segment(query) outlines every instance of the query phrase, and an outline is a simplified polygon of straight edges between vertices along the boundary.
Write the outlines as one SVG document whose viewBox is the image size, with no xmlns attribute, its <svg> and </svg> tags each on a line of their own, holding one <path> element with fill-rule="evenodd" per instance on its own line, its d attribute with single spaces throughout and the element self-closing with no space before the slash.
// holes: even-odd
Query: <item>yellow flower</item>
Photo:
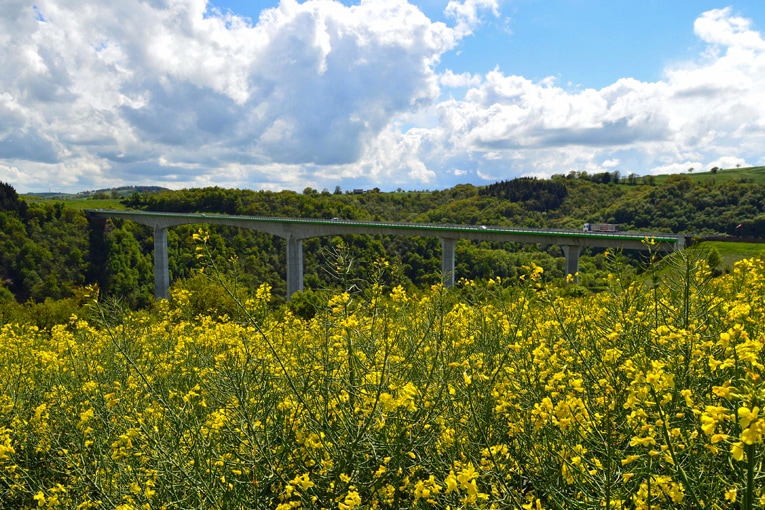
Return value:
<svg viewBox="0 0 765 510">
<path fill-rule="evenodd" d="M 298 486 L 303 490 L 307 490 L 308 489 L 315 486 L 314 482 L 311 481 L 308 473 L 304 473 L 304 474 L 296 476 L 293 480 L 290 481 L 290 484 Z"/>
<path fill-rule="evenodd" d="M 543 508 L 539 499 L 535 499 L 534 501 L 530 501 L 529 503 L 521 505 L 524 510 L 543 510 Z"/>
<path fill-rule="evenodd" d="M 458 482 L 456 477 L 453 471 L 450 471 L 449 475 L 446 478 L 444 482 L 446 486 L 446 494 L 453 492 L 458 490 Z"/>
<path fill-rule="evenodd" d="M 731 453 L 735 461 L 742 461 L 744 458 L 744 454 L 743 443 L 740 441 L 735 443 L 731 447 Z"/>
<path fill-rule="evenodd" d="M 731 397 L 736 388 L 730 385 L 730 381 L 726 381 L 722 386 L 713 386 L 712 390 L 715 395 L 719 397 L 727 399 Z"/>
<path fill-rule="evenodd" d="M 748 428 L 750 424 L 757 419 L 759 412 L 759 407 L 755 406 L 752 410 L 746 407 L 742 407 L 738 409 L 739 424 L 742 429 Z"/>
<path fill-rule="evenodd" d="M 702 425 L 701 426 L 702 430 L 705 434 L 710 435 L 714 434 L 716 427 L 717 422 L 714 418 L 705 414 L 701 416 L 701 421 Z"/>
<path fill-rule="evenodd" d="M 755 444 L 760 439 L 761 435 L 760 430 L 756 427 L 749 427 L 741 432 L 740 438 L 745 444 L 750 445 Z"/>
<path fill-rule="evenodd" d="M 656 444 L 656 442 L 654 438 L 650 436 L 640 438 L 642 437 L 633 436 L 630 441 L 630 446 L 638 446 L 636 445 L 644 446 L 648 446 Z"/>
<path fill-rule="evenodd" d="M 690 408 L 694 408 L 694 404 L 692 398 L 692 391 L 689 389 L 685 389 L 680 392 L 682 397 L 684 398 L 686 406 Z"/>
<path fill-rule="evenodd" d="M 338 503 L 339 510 L 351 510 L 355 508 L 360 507 L 362 503 L 361 497 L 357 491 L 355 486 L 350 486 L 348 492 L 345 497 L 343 501 Z"/>
<path fill-rule="evenodd" d="M 621 460 L 621 465 L 623 466 L 631 463 L 639 459 L 641 457 L 637 455 L 628 455 L 628 456 Z"/>
</svg>

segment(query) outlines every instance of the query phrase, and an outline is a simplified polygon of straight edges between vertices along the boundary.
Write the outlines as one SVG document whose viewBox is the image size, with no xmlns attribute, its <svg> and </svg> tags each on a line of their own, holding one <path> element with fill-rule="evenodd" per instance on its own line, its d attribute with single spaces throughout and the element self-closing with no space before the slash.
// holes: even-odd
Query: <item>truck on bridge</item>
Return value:
<svg viewBox="0 0 765 510">
<path fill-rule="evenodd" d="M 617 232 L 619 229 L 617 224 L 593 223 L 585 223 L 583 229 L 584 232 Z"/>
</svg>

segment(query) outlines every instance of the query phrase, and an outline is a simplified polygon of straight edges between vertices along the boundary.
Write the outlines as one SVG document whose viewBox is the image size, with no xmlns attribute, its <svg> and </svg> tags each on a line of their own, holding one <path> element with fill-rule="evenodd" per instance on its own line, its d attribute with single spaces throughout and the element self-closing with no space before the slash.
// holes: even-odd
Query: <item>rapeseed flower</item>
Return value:
<svg viewBox="0 0 765 510">
<path fill-rule="evenodd" d="M 762 495 L 745 483 L 749 456 L 760 465 L 765 422 L 761 408 L 765 309 L 765 263 L 748 260 L 717 280 L 704 276 L 703 269 L 682 272 L 681 286 L 672 288 L 672 267 L 662 277 L 667 283 L 645 292 L 642 284 L 615 272 L 607 292 L 574 300 L 560 299 L 553 290 L 494 281 L 489 293 L 474 282 L 462 292 L 472 292 L 470 300 L 441 286 L 416 294 L 395 286 L 387 298 L 380 288 L 329 296 L 314 318 L 307 321 L 275 308 L 265 285 L 244 304 L 250 319 L 192 316 L 187 312 L 194 295 L 174 287 L 171 302 L 159 302 L 152 315 L 142 311 L 91 324 L 82 312 L 68 325 L 45 332 L 22 324 L 0 327 L 0 495 L 14 507 L 57 504 L 64 508 L 159 508 L 176 500 L 190 507 L 253 506 L 259 503 L 270 508 L 386 508 L 414 506 L 490 508 L 675 507 L 752 501 Z M 529 264 L 526 277 L 540 283 L 545 274 Z"/>
</svg>

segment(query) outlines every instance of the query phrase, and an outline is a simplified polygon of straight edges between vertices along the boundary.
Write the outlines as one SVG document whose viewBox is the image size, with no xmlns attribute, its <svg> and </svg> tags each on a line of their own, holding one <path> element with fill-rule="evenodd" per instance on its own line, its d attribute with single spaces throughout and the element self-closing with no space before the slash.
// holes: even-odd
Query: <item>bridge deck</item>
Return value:
<svg viewBox="0 0 765 510">
<path fill-rule="evenodd" d="M 378 234 L 424 236 L 448 238 L 547 244 L 565 244 L 578 246 L 613 247 L 628 249 L 650 249 L 646 242 L 653 240 L 655 249 L 677 249 L 684 243 L 684 236 L 662 233 L 618 232 L 589 232 L 555 229 L 544 229 L 483 225 L 467 225 L 404 223 L 326 219 L 319 219 L 211 214 L 99 210 L 87 210 L 88 214 L 95 217 L 128 219 L 154 227 L 158 226 L 164 228 L 185 224 L 219 224 L 256 230 L 287 238 L 305 239 L 313 237 L 353 234 Z"/>
</svg>

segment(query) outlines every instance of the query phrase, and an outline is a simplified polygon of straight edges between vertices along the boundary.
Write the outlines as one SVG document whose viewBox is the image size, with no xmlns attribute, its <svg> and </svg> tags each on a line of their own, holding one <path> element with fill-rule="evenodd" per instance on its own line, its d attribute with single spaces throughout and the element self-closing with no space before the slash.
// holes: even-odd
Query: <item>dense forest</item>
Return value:
<svg viewBox="0 0 765 510">
<path fill-rule="evenodd" d="M 211 188 L 135 193 L 122 200 L 127 207 L 140 210 L 345 219 L 581 229 L 584 222 L 618 223 L 622 230 L 765 237 L 765 185 L 737 180 L 696 182 L 686 175 L 674 175 L 659 184 L 571 173 L 546 180 L 520 178 L 483 187 L 464 185 L 437 191 L 382 192 L 378 190 L 342 192 L 338 187 L 333 193 L 306 188 L 302 193 Z M 90 222 L 83 211 L 68 207 L 63 201 L 25 201 L 10 184 L 0 182 L 0 302 L 41 303 L 47 300 L 77 299 L 86 285 L 97 284 L 103 294 L 117 296 L 132 308 L 151 304 L 153 292 L 152 231 L 129 221 Z M 347 236 L 304 240 L 305 288 L 314 290 L 359 284 L 369 279 L 378 261 L 387 260 L 386 282 L 415 288 L 440 282 L 440 245 L 438 239 L 377 236 Z M 204 278 L 194 236 L 202 228 L 209 234 L 205 247 L 211 263 L 227 268 L 231 278 L 251 289 L 267 282 L 278 296 L 284 296 L 285 242 L 268 235 L 231 227 L 192 225 L 171 228 L 168 234 L 171 280 L 177 285 L 200 286 Z M 456 279 L 516 278 L 520 267 L 532 261 L 545 269 L 545 279 L 563 279 L 564 261 L 560 247 L 460 241 L 456 253 Z M 601 249 L 584 253 L 580 263 L 582 287 L 598 288 L 606 272 Z M 639 264 L 640 254 L 626 254 Z"/>
</svg>

